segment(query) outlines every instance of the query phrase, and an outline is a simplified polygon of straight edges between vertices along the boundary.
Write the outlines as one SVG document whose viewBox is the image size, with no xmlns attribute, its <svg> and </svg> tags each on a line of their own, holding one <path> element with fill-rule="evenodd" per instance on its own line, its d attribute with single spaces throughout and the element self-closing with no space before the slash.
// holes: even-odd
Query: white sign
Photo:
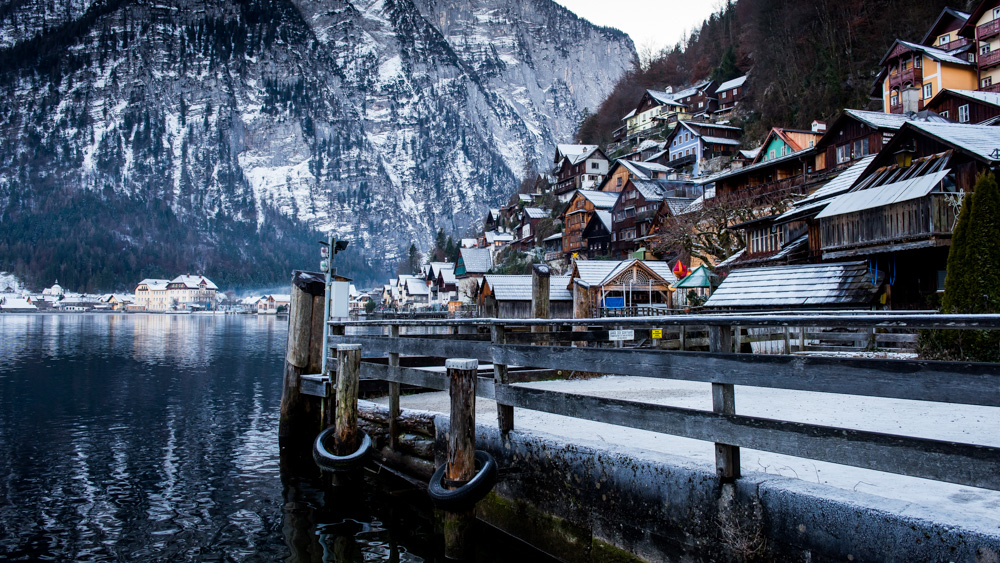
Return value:
<svg viewBox="0 0 1000 563">
<path fill-rule="evenodd" d="M 609 339 L 612 341 L 630 341 L 634 340 L 634 330 L 630 329 L 625 330 L 609 330 Z"/>
</svg>

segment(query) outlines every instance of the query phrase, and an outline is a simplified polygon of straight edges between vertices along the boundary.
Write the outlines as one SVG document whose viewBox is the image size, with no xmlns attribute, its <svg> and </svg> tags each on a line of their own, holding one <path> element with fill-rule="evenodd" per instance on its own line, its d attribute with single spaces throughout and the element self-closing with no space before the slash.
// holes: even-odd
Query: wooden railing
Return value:
<svg viewBox="0 0 1000 563">
<path fill-rule="evenodd" d="M 985 68 L 995 66 L 1000 64 L 1000 50 L 996 50 L 985 54 L 978 54 L 978 64 L 979 68 Z"/>
<path fill-rule="evenodd" d="M 927 238 L 936 235 L 951 235 L 955 223 L 957 207 L 951 203 L 957 194 L 932 194 L 927 197 L 841 215 L 821 219 L 821 242 L 823 251 Z"/>
<path fill-rule="evenodd" d="M 861 333 L 906 329 L 1000 329 L 1000 315 L 860 314 L 830 314 L 818 315 L 718 315 L 562 320 L 475 319 L 440 321 L 337 322 L 332 324 L 331 347 L 342 343 L 361 344 L 365 357 L 389 357 L 389 363 L 363 362 L 362 377 L 443 390 L 449 387 L 443 371 L 399 367 L 399 354 L 453 358 L 474 358 L 493 365 L 493 378 L 480 380 L 477 395 L 496 400 L 501 432 L 513 430 L 513 408 L 522 408 L 716 443 L 716 469 L 721 479 L 739 478 L 739 447 L 748 448 L 1000 491 L 1000 447 L 946 441 L 740 415 L 735 413 L 735 385 L 824 393 L 982 406 L 1000 408 L 1000 371 L 995 364 L 737 353 L 756 328 L 788 329 L 788 338 L 833 329 L 853 329 Z M 714 410 L 708 411 L 537 389 L 511 383 L 507 366 L 669 379 L 711 383 Z M 697 332 L 708 348 L 708 352 L 634 348 L 636 341 L 656 341 L 654 332 Z M 391 385 L 397 395 L 389 399 L 398 414 L 398 385 Z M 364 330 L 383 334 L 348 334 Z M 634 331 L 629 336 L 609 331 Z"/>
<path fill-rule="evenodd" d="M 977 39 L 980 41 L 998 34 L 1000 31 L 1000 19 L 996 19 L 981 25 L 977 26 L 976 31 Z"/>
</svg>

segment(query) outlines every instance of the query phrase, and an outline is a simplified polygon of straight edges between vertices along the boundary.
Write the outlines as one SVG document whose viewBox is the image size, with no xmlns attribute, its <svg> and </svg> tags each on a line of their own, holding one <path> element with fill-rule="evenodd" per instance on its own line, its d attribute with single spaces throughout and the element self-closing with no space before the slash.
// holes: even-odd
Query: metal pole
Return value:
<svg viewBox="0 0 1000 563">
<path fill-rule="evenodd" d="M 327 266 L 325 274 L 325 291 L 324 302 L 323 335 L 322 342 L 323 348 L 321 373 L 326 376 L 329 351 L 328 344 L 328 322 L 330 318 L 330 289 L 333 269 L 332 265 L 335 252 L 335 240 L 332 233 L 328 235 L 328 249 Z"/>
</svg>

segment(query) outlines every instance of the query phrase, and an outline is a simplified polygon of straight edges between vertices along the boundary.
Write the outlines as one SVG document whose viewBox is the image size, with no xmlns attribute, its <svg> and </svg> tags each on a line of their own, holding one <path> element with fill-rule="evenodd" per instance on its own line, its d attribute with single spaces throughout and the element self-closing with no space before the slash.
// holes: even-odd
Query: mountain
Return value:
<svg viewBox="0 0 1000 563">
<path fill-rule="evenodd" d="M 339 258 L 341 272 L 366 280 L 384 272 L 412 241 L 426 245 L 438 228 L 458 234 L 508 195 L 528 169 L 545 167 L 553 143 L 572 137 L 584 109 L 596 108 L 637 58 L 631 41 L 620 31 L 596 27 L 549 0 L 12 0 L 0 7 L 0 266 L 36 283 L 56 277 L 63 283 L 90 289 L 126 288 L 142 277 L 198 270 L 232 285 L 285 281 L 291 268 L 314 264 L 316 232 L 332 230 L 351 241 L 353 253 Z"/>
</svg>

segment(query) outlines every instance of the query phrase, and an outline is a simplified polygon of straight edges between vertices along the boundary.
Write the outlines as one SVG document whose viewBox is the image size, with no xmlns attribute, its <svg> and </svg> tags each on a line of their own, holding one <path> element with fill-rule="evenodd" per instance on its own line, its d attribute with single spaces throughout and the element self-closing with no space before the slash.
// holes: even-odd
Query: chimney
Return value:
<svg viewBox="0 0 1000 563">
<path fill-rule="evenodd" d="M 812 121 L 812 132 L 817 133 L 825 133 L 827 128 L 826 122 L 817 120 Z"/>
<path fill-rule="evenodd" d="M 919 111 L 920 90 L 913 85 L 903 88 L 900 94 L 900 98 L 902 107 L 902 111 L 904 114 L 909 113 L 915 113 Z"/>
</svg>

